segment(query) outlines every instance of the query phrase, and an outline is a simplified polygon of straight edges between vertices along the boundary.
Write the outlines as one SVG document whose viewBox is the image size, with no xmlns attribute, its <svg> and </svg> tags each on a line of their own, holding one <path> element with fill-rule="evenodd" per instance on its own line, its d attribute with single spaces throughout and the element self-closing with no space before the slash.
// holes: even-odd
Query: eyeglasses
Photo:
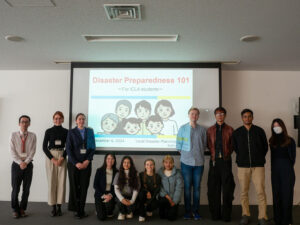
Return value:
<svg viewBox="0 0 300 225">
<path fill-rule="evenodd" d="M 20 121 L 21 124 L 29 124 L 31 122 L 27 121 Z"/>
</svg>

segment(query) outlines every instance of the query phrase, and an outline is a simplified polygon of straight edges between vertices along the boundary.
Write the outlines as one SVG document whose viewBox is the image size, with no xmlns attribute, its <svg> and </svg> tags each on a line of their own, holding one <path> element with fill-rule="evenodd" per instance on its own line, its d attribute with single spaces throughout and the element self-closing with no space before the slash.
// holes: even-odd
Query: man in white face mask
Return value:
<svg viewBox="0 0 300 225">
<path fill-rule="evenodd" d="M 241 189 L 242 218 L 239 225 L 248 225 L 250 217 L 249 201 L 248 193 L 251 179 L 254 184 L 256 192 L 258 197 L 259 211 L 258 219 L 259 221 L 259 225 L 265 225 L 267 220 L 266 208 L 267 204 L 265 190 L 265 170 L 264 166 L 265 162 L 265 157 L 268 150 L 268 145 L 265 133 L 263 129 L 257 126 L 252 124 L 253 118 L 253 112 L 249 109 L 244 109 L 241 113 L 243 124 L 244 125 L 237 129 L 233 133 L 233 148 L 236 153 L 236 162 L 238 166 L 238 177 Z"/>
</svg>

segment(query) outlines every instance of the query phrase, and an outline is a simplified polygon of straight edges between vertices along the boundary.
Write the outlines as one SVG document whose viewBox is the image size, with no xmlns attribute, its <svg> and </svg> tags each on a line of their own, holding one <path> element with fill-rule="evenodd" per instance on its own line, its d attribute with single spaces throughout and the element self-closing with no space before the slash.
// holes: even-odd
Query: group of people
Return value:
<svg viewBox="0 0 300 225">
<path fill-rule="evenodd" d="M 252 179 L 257 194 L 258 206 L 258 221 L 260 225 L 266 224 L 268 219 L 266 211 L 267 204 L 265 190 L 265 159 L 268 149 L 268 142 L 264 130 L 253 124 L 253 112 L 249 109 L 244 109 L 241 113 L 243 125 L 235 130 L 225 122 L 226 109 L 222 107 L 217 107 L 214 112 L 217 123 L 207 129 L 197 123 L 200 113 L 199 108 L 191 108 L 188 112 L 190 121 L 178 130 L 176 142 L 176 148 L 180 154 L 181 170 L 175 167 L 173 157 L 169 155 L 164 157 L 162 167 L 156 172 L 154 159 L 147 159 L 144 163 L 144 171 L 138 174 L 131 156 L 124 156 L 118 169 L 115 155 L 110 153 L 106 155 L 102 166 L 97 170 L 94 181 L 96 214 L 100 221 L 112 216 L 116 203 L 119 209 L 118 220 L 131 219 L 134 213 L 139 215 L 139 221 L 144 222 L 146 217 L 151 217 L 154 210 L 158 208 L 160 217 L 172 220 L 176 219 L 182 192 L 184 190 L 184 219 L 202 219 L 199 211 L 200 193 L 200 187 L 205 161 L 204 154 L 207 147 L 210 153 L 210 159 L 207 185 L 208 189 L 207 195 L 212 220 L 222 220 L 226 222 L 231 220 L 232 202 L 234 198 L 235 183 L 232 172 L 232 152 L 236 152 L 237 173 L 241 191 L 240 195 L 242 210 L 240 225 L 247 225 L 250 220 L 249 200 L 248 193 Z M 77 114 L 76 119 L 77 126 L 69 131 L 61 126 L 65 117 L 58 111 L 53 116 L 54 126 L 46 131 L 43 144 L 43 149 L 46 155 L 46 166 L 48 182 L 48 204 L 52 207 L 51 216 L 62 216 L 61 206 L 65 200 L 65 186 L 67 169 L 69 175 L 70 189 L 68 209 L 75 212 L 75 218 L 83 218 L 87 216 L 84 209 L 91 174 L 93 157 L 95 150 L 95 141 L 93 129 L 85 127 L 85 115 L 81 113 Z M 271 126 L 272 135 L 269 140 L 269 144 L 271 151 L 271 178 L 273 197 L 274 220 L 277 225 L 285 225 L 292 224 L 292 212 L 295 177 L 294 167 L 296 156 L 296 143 L 288 134 L 283 120 L 277 118 L 272 121 Z M 11 201 L 14 218 L 27 217 L 26 211 L 33 170 L 32 160 L 36 150 L 36 137 L 34 133 L 28 131 L 31 117 L 24 115 L 19 118 L 20 131 L 12 133 L 10 140 L 10 148 L 13 159 L 12 168 L 12 192 Z M 23 190 L 21 202 L 17 198 L 23 181 Z"/>
</svg>

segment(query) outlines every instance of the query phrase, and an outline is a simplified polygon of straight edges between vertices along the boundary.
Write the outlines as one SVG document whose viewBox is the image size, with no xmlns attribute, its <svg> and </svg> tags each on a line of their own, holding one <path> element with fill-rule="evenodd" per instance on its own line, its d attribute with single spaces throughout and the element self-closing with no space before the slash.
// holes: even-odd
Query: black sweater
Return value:
<svg viewBox="0 0 300 225">
<path fill-rule="evenodd" d="M 94 197 L 97 198 L 101 198 L 102 195 L 105 194 L 106 190 L 106 169 L 100 168 L 98 168 L 96 172 L 96 174 L 94 179 L 94 183 L 93 188 L 94 186 L 95 192 Z M 111 187 L 109 192 L 115 197 L 115 195 L 113 183 L 115 176 L 118 171 L 118 170 L 114 169 L 113 170 L 112 182 Z"/>
<path fill-rule="evenodd" d="M 148 192 L 152 193 L 151 194 L 151 199 L 148 200 L 150 203 L 154 198 L 155 200 L 160 190 L 161 186 L 161 177 L 157 174 L 155 174 L 156 178 L 156 185 L 154 185 L 154 176 L 150 176 L 146 175 L 146 179 L 144 182 L 144 172 L 141 172 L 139 175 L 141 185 L 141 189 L 140 190 L 141 194 L 145 194 Z"/>
<path fill-rule="evenodd" d="M 51 160 L 53 157 L 49 150 L 55 148 L 61 148 L 61 149 L 65 148 L 65 144 L 68 132 L 69 131 L 61 126 L 53 126 L 53 127 L 46 130 L 43 143 L 43 150 L 47 157 Z M 55 140 L 59 140 L 61 141 L 61 145 L 55 145 Z M 66 158 L 66 152 L 64 149 L 63 157 Z"/>
<path fill-rule="evenodd" d="M 236 162 L 239 168 L 240 167 L 248 168 L 253 167 L 264 167 L 265 161 L 265 157 L 268 150 L 268 145 L 266 135 L 263 129 L 257 126 L 252 125 L 249 131 L 243 126 L 237 129 L 233 133 L 233 147 L 236 154 Z"/>
</svg>

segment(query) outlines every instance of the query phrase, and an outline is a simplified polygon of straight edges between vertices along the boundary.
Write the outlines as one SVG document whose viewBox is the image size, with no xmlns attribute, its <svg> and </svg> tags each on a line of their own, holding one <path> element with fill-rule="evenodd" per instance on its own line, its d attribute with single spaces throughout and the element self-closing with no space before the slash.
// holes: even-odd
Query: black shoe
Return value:
<svg viewBox="0 0 300 225">
<path fill-rule="evenodd" d="M 226 222 L 230 222 L 231 220 L 231 218 L 223 218 L 223 221 Z"/>
<path fill-rule="evenodd" d="M 241 217 L 243 218 L 240 220 L 240 225 L 248 225 L 250 220 L 250 217 L 245 215 Z"/>
<path fill-rule="evenodd" d="M 81 213 L 80 217 L 82 218 L 80 219 L 87 217 L 88 217 L 88 213 L 87 215 L 84 211 L 83 213 Z"/>
<path fill-rule="evenodd" d="M 264 219 L 259 219 L 258 224 L 261 225 L 267 225 L 269 223 Z"/>
<path fill-rule="evenodd" d="M 62 216 L 62 212 L 60 206 L 57 211 L 57 216 Z"/>
<path fill-rule="evenodd" d="M 20 218 L 20 214 L 17 212 L 13 212 L 12 215 L 12 217 L 16 219 Z"/>
<path fill-rule="evenodd" d="M 54 210 L 52 210 L 50 215 L 52 216 L 50 217 L 55 217 L 57 214 L 56 210 L 52 209 Z"/>
<path fill-rule="evenodd" d="M 75 218 L 77 219 L 81 219 L 80 213 L 76 212 L 74 215 Z"/>
</svg>

